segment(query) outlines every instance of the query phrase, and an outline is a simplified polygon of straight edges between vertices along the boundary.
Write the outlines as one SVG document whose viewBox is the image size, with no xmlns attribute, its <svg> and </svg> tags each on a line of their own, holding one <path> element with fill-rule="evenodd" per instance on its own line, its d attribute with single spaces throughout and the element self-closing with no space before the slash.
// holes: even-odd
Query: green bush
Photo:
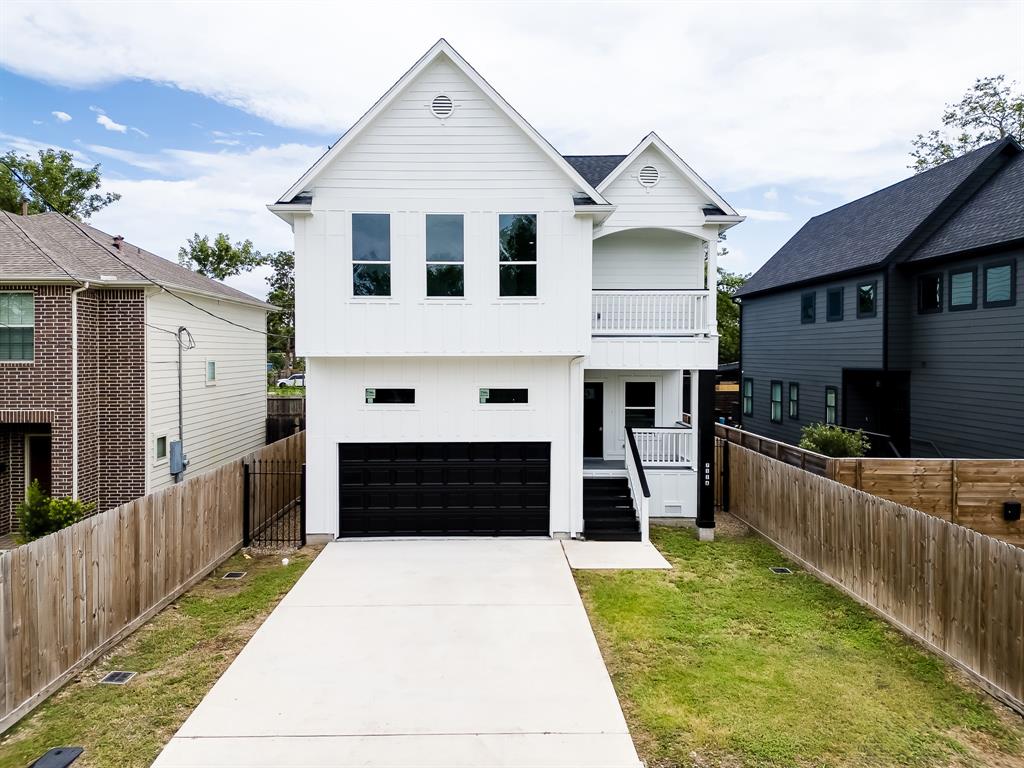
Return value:
<svg viewBox="0 0 1024 768">
<path fill-rule="evenodd" d="M 847 430 L 835 425 L 829 425 L 818 423 L 805 426 L 802 430 L 799 447 L 831 457 L 838 458 L 864 456 L 870 448 L 870 442 L 861 430 L 853 431 Z"/>
<path fill-rule="evenodd" d="M 17 511 L 21 540 L 26 543 L 58 531 L 79 521 L 90 514 L 95 508 L 95 504 L 82 502 L 68 497 L 60 498 L 51 498 L 43 492 L 37 480 L 33 480 L 27 491 L 26 500 L 19 505 Z"/>
</svg>

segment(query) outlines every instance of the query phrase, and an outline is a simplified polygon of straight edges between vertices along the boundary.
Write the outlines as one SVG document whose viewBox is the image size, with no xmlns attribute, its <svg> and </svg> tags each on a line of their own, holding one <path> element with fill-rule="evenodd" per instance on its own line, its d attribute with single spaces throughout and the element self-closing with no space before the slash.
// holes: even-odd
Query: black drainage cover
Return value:
<svg viewBox="0 0 1024 768">
<path fill-rule="evenodd" d="M 118 685 L 124 685 L 133 678 L 136 674 L 135 672 L 125 671 L 112 671 L 103 677 L 100 682 L 105 684 Z"/>
<path fill-rule="evenodd" d="M 222 577 L 222 579 L 236 580 L 241 579 L 246 576 L 247 572 L 232 571 L 225 573 Z"/>
<path fill-rule="evenodd" d="M 80 747 L 60 747 L 51 749 L 31 764 L 30 768 L 65 768 L 75 761 L 85 751 Z"/>
<path fill-rule="evenodd" d="M 784 567 L 771 567 L 770 569 L 773 573 L 778 574 L 791 574 L 792 572 L 790 568 Z"/>
</svg>

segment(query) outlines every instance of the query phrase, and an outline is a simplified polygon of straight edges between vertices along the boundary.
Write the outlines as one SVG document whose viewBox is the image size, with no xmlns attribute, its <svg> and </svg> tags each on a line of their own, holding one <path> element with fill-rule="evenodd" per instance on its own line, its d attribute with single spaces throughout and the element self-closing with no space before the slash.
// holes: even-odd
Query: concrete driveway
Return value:
<svg viewBox="0 0 1024 768">
<path fill-rule="evenodd" d="M 474 540 L 354 541 L 329 544 L 161 753 L 155 764 L 159 768 L 210 766 L 428 766 L 438 768 L 512 766 L 637 768 L 640 764 L 559 541 L 544 540 L 478 539 Z"/>
</svg>

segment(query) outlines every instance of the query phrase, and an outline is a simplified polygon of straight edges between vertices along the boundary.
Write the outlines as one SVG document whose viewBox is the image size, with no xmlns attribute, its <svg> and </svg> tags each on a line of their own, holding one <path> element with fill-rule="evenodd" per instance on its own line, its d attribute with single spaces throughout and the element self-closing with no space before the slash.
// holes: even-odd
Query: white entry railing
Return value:
<svg viewBox="0 0 1024 768">
<path fill-rule="evenodd" d="M 639 461 L 639 454 L 633 431 L 630 427 L 626 427 L 627 443 L 625 454 L 625 463 L 630 491 L 632 497 L 634 501 L 641 534 L 641 541 L 645 543 L 649 541 L 649 530 L 650 502 L 651 494 L 644 471 L 643 463 Z"/>
<path fill-rule="evenodd" d="M 611 291 L 600 290 L 592 292 L 592 333 L 602 335 L 698 335 L 709 332 L 709 293 L 705 291 L 657 291 L 653 290 Z"/>
<path fill-rule="evenodd" d="M 634 428 L 633 431 L 642 464 L 646 467 L 692 467 L 694 463 L 693 451 L 694 447 L 694 433 L 691 427 L 655 427 L 653 428 Z"/>
</svg>

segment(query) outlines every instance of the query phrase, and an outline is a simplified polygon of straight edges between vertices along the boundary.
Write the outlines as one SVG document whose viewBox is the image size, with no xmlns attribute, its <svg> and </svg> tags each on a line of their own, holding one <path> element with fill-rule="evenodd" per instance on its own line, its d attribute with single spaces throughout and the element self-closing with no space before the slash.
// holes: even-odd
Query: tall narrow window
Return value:
<svg viewBox="0 0 1024 768">
<path fill-rule="evenodd" d="M 857 318 L 875 317 L 877 312 L 876 305 L 877 281 L 872 281 L 867 283 L 862 283 L 857 286 Z"/>
<path fill-rule="evenodd" d="M 353 296 L 391 296 L 390 214 L 352 214 L 352 225 Z"/>
<path fill-rule="evenodd" d="M 625 382 L 625 424 L 630 427 L 645 428 L 655 426 L 656 414 L 656 382 Z"/>
<path fill-rule="evenodd" d="M 788 399 L 788 414 L 790 419 L 797 419 L 799 416 L 799 384 L 796 382 L 789 382 Z"/>
<path fill-rule="evenodd" d="M 499 295 L 503 297 L 535 297 L 537 293 L 537 245 L 536 241 L 537 219 L 536 214 L 499 214 Z"/>
<path fill-rule="evenodd" d="M 217 380 L 217 364 L 215 360 L 207 359 L 206 364 L 206 381 L 207 385 L 215 384 Z"/>
<path fill-rule="evenodd" d="M 29 292 L 0 292 L 0 361 L 32 361 L 34 357 L 34 294 Z"/>
<path fill-rule="evenodd" d="M 826 387 L 825 392 L 825 423 L 829 425 L 833 425 L 837 424 L 838 389 L 835 387 Z"/>
<path fill-rule="evenodd" d="M 427 214 L 426 219 L 426 284 L 428 297 L 464 297 L 464 220 L 461 214 Z"/>
<path fill-rule="evenodd" d="M 950 311 L 957 311 L 975 309 L 977 305 L 975 285 L 976 269 L 972 268 L 951 270 L 949 274 L 949 297 Z"/>
<path fill-rule="evenodd" d="M 806 324 L 814 323 L 816 318 L 816 292 L 808 292 L 801 295 L 801 323 Z"/>
<path fill-rule="evenodd" d="M 753 379 L 744 377 L 742 387 L 742 414 L 745 416 L 751 416 L 753 412 Z"/>
<path fill-rule="evenodd" d="M 783 383 L 780 381 L 772 381 L 770 387 L 770 420 L 775 423 L 782 423 L 783 406 L 782 402 L 783 398 Z"/>
<path fill-rule="evenodd" d="M 921 276 L 918 280 L 918 312 L 923 313 L 936 313 L 942 311 L 943 280 L 940 273 Z"/>
<path fill-rule="evenodd" d="M 828 289 L 826 295 L 826 319 L 828 322 L 839 321 L 843 319 L 844 290 L 842 287 Z"/>
<path fill-rule="evenodd" d="M 986 265 L 984 271 L 984 307 L 993 307 L 1012 306 L 1015 301 L 1015 261 Z"/>
</svg>

